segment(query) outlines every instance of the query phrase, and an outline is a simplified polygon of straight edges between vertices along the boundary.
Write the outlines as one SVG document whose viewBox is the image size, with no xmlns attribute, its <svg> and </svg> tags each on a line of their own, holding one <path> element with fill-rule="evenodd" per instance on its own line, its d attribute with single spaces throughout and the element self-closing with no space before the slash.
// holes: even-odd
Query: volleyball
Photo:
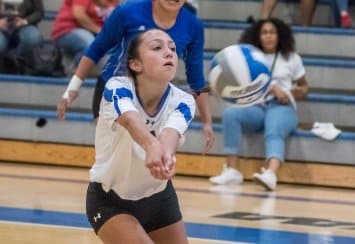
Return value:
<svg viewBox="0 0 355 244">
<path fill-rule="evenodd" d="M 210 86 L 214 94 L 215 94 L 228 104 L 231 105 L 241 107 L 246 107 L 263 102 L 268 92 L 271 81 L 271 74 L 268 67 L 265 64 L 265 60 L 262 52 L 254 46 L 247 44 L 236 44 L 225 48 L 218 52 L 212 59 L 209 72 L 209 80 Z"/>
</svg>

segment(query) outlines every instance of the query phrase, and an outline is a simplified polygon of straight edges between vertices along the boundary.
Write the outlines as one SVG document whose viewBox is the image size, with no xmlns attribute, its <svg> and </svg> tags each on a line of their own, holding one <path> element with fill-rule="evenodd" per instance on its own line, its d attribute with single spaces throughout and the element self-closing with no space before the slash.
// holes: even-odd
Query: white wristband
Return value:
<svg viewBox="0 0 355 244">
<path fill-rule="evenodd" d="M 64 94 L 63 93 L 63 97 L 64 99 L 68 99 L 69 97 L 69 91 L 78 91 L 80 88 L 83 82 L 77 75 L 73 75 L 70 81 Z"/>
<path fill-rule="evenodd" d="M 77 75 L 73 75 L 71 79 L 67 88 L 68 91 L 78 91 L 80 88 L 83 82 Z"/>
<path fill-rule="evenodd" d="M 69 94 L 68 90 L 66 90 L 63 95 L 62 98 L 68 100 L 69 100 Z"/>
</svg>

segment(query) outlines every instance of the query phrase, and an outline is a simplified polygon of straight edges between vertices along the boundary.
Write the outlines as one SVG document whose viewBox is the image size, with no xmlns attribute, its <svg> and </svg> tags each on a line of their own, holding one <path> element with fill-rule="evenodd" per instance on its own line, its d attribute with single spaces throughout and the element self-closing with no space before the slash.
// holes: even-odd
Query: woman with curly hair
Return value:
<svg viewBox="0 0 355 244">
<path fill-rule="evenodd" d="M 227 166 L 223 171 L 221 175 L 209 178 L 211 182 L 217 184 L 238 184 L 243 182 L 243 175 L 237 170 L 239 162 L 239 155 L 241 150 L 242 140 L 242 131 L 249 132 L 263 131 L 264 135 L 266 156 L 265 166 L 262 170 L 262 173 L 255 173 L 252 178 L 257 182 L 262 184 L 267 190 L 275 190 L 277 181 L 276 172 L 284 160 L 284 156 L 285 140 L 297 126 L 298 121 L 297 116 L 295 99 L 301 99 L 305 97 L 308 91 L 308 87 L 305 75 L 305 70 L 301 58 L 295 51 L 295 43 L 292 32 L 288 25 L 276 18 L 271 18 L 258 21 L 244 32 L 238 42 L 243 43 L 252 44 L 264 52 L 267 64 L 271 71 L 272 75 L 272 81 L 269 93 L 264 103 L 245 108 L 229 107 L 224 111 L 222 117 L 224 140 L 224 152 L 227 156 Z"/>
</svg>

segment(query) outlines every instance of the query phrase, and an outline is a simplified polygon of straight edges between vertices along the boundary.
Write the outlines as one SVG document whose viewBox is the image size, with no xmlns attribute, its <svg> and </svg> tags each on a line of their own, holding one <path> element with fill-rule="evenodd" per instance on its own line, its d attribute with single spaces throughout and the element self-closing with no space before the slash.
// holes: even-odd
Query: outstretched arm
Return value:
<svg viewBox="0 0 355 244">
<path fill-rule="evenodd" d="M 202 153 L 205 154 L 212 148 L 214 141 L 214 135 L 212 125 L 212 118 L 210 110 L 210 108 L 208 100 L 208 93 L 206 92 L 202 92 L 204 93 L 200 93 L 200 95 L 196 97 L 196 102 L 198 109 L 200 113 L 201 119 L 203 123 L 203 131 L 205 139 L 205 143 L 204 148 Z"/>
<path fill-rule="evenodd" d="M 98 61 L 104 56 L 106 52 L 116 44 L 119 43 L 125 32 L 125 16 L 120 7 L 117 7 L 106 21 L 100 33 L 96 37 L 94 41 L 87 50 L 85 54 L 81 59 L 77 68 L 74 75 L 70 81 L 68 86 L 63 96 L 58 104 L 57 109 L 58 119 L 64 119 L 67 106 L 73 102 L 78 95 L 79 88 L 89 73 L 95 66 Z"/>
<path fill-rule="evenodd" d="M 293 96 L 297 99 L 301 99 L 305 98 L 308 93 L 308 84 L 306 80 L 305 76 L 302 76 L 301 78 L 296 81 L 296 86 L 292 88 L 291 93 L 292 91 Z"/>
<path fill-rule="evenodd" d="M 167 156 L 161 142 L 155 137 L 151 134 L 148 128 L 144 123 L 137 111 L 127 111 L 117 118 L 117 123 L 126 128 L 134 140 L 145 150 L 146 154 L 146 166 L 150 171 L 153 177 L 160 179 L 170 179 L 172 175 L 170 175 L 169 171 L 165 168 L 164 162 L 169 160 Z"/>
<path fill-rule="evenodd" d="M 178 131 L 172 128 L 165 128 L 158 137 L 158 139 L 163 146 L 164 148 L 163 162 L 169 176 L 171 177 L 175 175 L 175 155 L 178 144 L 178 143 L 180 136 Z"/>
<path fill-rule="evenodd" d="M 206 87 L 206 85 L 203 73 L 204 32 L 203 27 L 202 21 L 196 20 L 194 28 L 194 34 L 192 43 L 188 46 L 186 59 L 185 62 L 187 81 L 193 91 L 200 92 L 196 98 L 196 102 L 198 110 L 200 114 L 203 125 L 203 132 L 205 140 L 205 144 L 202 153 L 204 154 L 208 152 L 211 148 L 214 141 L 214 137 L 212 125 L 212 118 L 210 110 L 209 101 L 207 92 L 202 92 Z"/>
<path fill-rule="evenodd" d="M 85 56 L 83 56 L 78 66 L 74 76 L 71 79 L 67 87 L 67 88 L 59 102 L 57 106 L 57 112 L 58 118 L 62 120 L 65 119 L 66 110 L 69 105 L 74 102 L 78 95 L 79 90 L 84 80 L 88 74 L 95 66 L 96 65 L 92 60 Z"/>
</svg>

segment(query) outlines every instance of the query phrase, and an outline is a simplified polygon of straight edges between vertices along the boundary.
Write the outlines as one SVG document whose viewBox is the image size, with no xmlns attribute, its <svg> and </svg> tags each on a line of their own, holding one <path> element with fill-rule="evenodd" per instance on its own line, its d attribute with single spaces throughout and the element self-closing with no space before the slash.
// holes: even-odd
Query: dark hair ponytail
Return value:
<svg viewBox="0 0 355 244">
<path fill-rule="evenodd" d="M 133 70 L 130 68 L 129 64 L 130 60 L 139 58 L 139 52 L 138 50 L 140 45 L 142 41 L 142 35 L 147 32 L 147 30 L 137 34 L 129 43 L 127 51 L 127 70 L 128 76 L 132 77 L 135 80 L 137 73 Z"/>
</svg>

